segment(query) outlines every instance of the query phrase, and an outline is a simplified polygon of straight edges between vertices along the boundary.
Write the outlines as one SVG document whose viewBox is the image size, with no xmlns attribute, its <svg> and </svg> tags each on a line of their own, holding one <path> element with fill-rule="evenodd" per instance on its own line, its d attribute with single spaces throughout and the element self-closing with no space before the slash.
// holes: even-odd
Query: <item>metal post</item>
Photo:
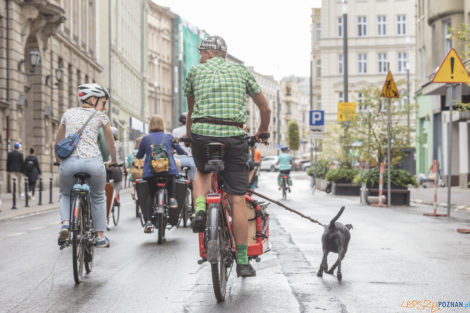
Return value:
<svg viewBox="0 0 470 313">
<path fill-rule="evenodd" d="M 344 28 L 343 37 L 343 61 L 344 67 L 343 71 L 344 83 L 343 89 L 344 95 L 344 102 L 348 102 L 348 34 L 347 13 L 343 12 L 343 30 Z"/>
<path fill-rule="evenodd" d="M 455 90 L 453 84 L 449 87 L 447 87 L 447 92 L 446 96 L 449 100 L 449 110 L 448 133 L 448 141 L 447 146 L 448 144 L 447 166 L 448 184 L 447 207 L 447 216 L 450 217 L 451 197 L 451 184 L 452 168 L 451 170 L 452 162 L 452 126 L 453 122 L 452 117 Z"/>
<path fill-rule="evenodd" d="M 388 109 L 387 107 L 388 113 L 388 122 L 387 129 L 388 133 L 387 154 L 387 172 L 388 176 L 387 181 L 387 189 L 388 187 L 387 194 L 387 206 L 390 207 L 391 205 L 391 100 L 392 99 L 388 98 Z"/>
<path fill-rule="evenodd" d="M 277 115 L 276 119 L 277 123 L 277 144 L 280 145 L 280 137 L 281 139 L 280 130 L 280 112 L 281 108 L 280 95 L 280 90 L 277 90 Z M 277 155 L 279 155 L 279 149 L 277 149 Z"/>
<path fill-rule="evenodd" d="M 25 207 L 29 207 L 29 199 L 28 192 L 29 178 L 25 176 L 24 182 L 24 186 L 25 202 Z"/>
<path fill-rule="evenodd" d="M 42 195 L 43 185 L 42 178 L 39 178 L 39 200 L 38 205 L 42 205 Z"/>
<path fill-rule="evenodd" d="M 407 109 L 407 143 L 409 147 L 411 144 L 411 131 L 410 112 L 410 90 L 409 71 L 409 67 L 407 66 Z"/>
<path fill-rule="evenodd" d="M 16 204 L 16 177 L 13 177 L 13 190 L 12 194 L 13 198 L 13 204 L 11 209 L 17 209 Z"/>
<path fill-rule="evenodd" d="M 110 95 L 109 99 L 108 100 L 109 114 L 108 112 L 110 122 L 112 123 L 111 116 L 112 118 L 112 12 L 112 0 L 108 0 L 108 8 L 109 12 L 108 17 L 109 21 L 108 25 L 109 29 L 109 39 L 108 43 L 109 55 L 109 61 L 108 59 L 109 65 L 109 86 L 108 91 Z"/>
<path fill-rule="evenodd" d="M 309 96 L 310 106 L 310 110 L 313 110 L 313 81 L 312 83 L 313 75 L 312 71 L 313 72 L 312 68 L 313 64 L 313 60 L 312 59 L 313 55 L 311 55 L 310 66 L 310 80 L 309 89 L 310 91 Z M 313 158 L 313 154 L 312 139 L 310 139 L 310 162 L 312 162 Z M 317 109 L 319 109 L 318 107 L 318 103 L 317 105 Z"/>
<path fill-rule="evenodd" d="M 53 195 L 53 189 L 52 191 L 53 185 L 53 179 L 54 178 L 50 177 L 49 190 L 49 203 L 53 203 L 53 199 L 52 201 Z"/>
</svg>

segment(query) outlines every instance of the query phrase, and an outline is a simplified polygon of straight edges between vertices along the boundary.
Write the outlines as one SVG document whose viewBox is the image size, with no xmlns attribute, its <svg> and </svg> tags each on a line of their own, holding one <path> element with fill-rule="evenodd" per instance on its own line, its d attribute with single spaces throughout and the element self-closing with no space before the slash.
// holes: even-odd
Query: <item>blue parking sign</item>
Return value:
<svg viewBox="0 0 470 313">
<path fill-rule="evenodd" d="M 312 126 L 323 126 L 324 124 L 324 111 L 322 110 L 310 110 L 309 119 L 309 125 Z"/>
</svg>

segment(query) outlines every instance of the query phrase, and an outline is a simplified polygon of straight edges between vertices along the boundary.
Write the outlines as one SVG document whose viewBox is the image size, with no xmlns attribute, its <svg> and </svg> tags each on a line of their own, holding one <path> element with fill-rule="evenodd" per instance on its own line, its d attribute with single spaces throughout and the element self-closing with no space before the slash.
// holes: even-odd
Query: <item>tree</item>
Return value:
<svg viewBox="0 0 470 313">
<path fill-rule="evenodd" d="M 367 86 L 358 91 L 363 94 L 362 110 L 358 113 L 356 118 L 349 126 L 349 135 L 354 141 L 352 148 L 356 150 L 359 160 L 367 160 L 369 153 L 377 164 L 382 162 L 386 159 L 388 135 L 387 127 L 388 123 L 387 110 L 387 98 L 380 98 L 381 89 L 376 86 Z M 407 140 L 408 127 L 404 121 L 406 120 L 407 112 L 410 108 L 406 106 L 400 106 L 400 99 L 392 99 L 391 104 L 391 151 L 392 165 L 399 163 L 402 157 L 402 149 L 408 147 Z M 400 90 L 400 86 L 404 84 L 403 80 L 397 82 L 397 86 Z M 403 96 L 406 92 L 400 92 Z"/>
<path fill-rule="evenodd" d="M 299 149 L 300 143 L 299 132 L 299 128 L 298 124 L 296 120 L 292 120 L 288 122 L 288 146 L 291 150 L 296 151 Z"/>
</svg>

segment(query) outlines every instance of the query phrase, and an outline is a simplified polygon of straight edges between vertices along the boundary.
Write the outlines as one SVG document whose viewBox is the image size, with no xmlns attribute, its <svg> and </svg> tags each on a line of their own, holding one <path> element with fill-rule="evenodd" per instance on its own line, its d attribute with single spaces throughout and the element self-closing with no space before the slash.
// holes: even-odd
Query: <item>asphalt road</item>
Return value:
<svg viewBox="0 0 470 313">
<path fill-rule="evenodd" d="M 416 308 L 401 308 L 403 301 L 421 300 L 442 301 L 470 301 L 470 237 L 456 233 L 456 227 L 469 226 L 470 219 L 437 219 L 422 216 L 423 207 L 399 208 L 376 208 L 360 206 L 357 198 L 340 198 L 322 193 L 312 195 L 305 173 L 294 173 L 294 188 L 284 203 L 323 222 L 328 222 L 344 204 L 346 209 L 339 222 L 354 224 L 350 247 L 343 264 L 343 281 L 339 283 L 334 276 L 324 274 L 323 279 L 315 276 L 321 260 L 321 240 L 322 228 L 274 205 L 269 206 L 272 250 L 261 257 L 261 262 L 253 264 L 258 273 L 256 278 L 238 279 L 233 272 L 228 283 L 227 297 L 225 303 L 217 304 L 213 294 L 209 265 L 197 265 L 198 256 L 197 237 L 190 229 L 175 228 L 167 232 L 167 241 L 158 246 L 156 234 L 144 234 L 139 222 L 134 216 L 134 207 L 128 194 L 122 195 L 121 223 L 107 234 L 111 240 L 111 249 L 95 249 L 95 267 L 79 286 L 74 286 L 70 247 L 60 252 L 56 243 L 59 220 L 59 212 L 51 212 L 0 222 L 0 312 L 361 312 L 415 312 Z M 277 174 L 263 172 L 260 178 L 260 192 L 279 200 L 281 195 L 273 184 Z M 441 308 L 440 312 L 460 312 L 455 309 Z M 334 263 L 336 255 L 330 255 L 329 264 Z"/>
</svg>

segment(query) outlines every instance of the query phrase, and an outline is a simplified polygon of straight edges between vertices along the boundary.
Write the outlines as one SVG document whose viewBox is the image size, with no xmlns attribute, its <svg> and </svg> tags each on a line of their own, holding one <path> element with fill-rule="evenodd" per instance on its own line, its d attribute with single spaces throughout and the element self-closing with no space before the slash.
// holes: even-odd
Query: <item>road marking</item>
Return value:
<svg viewBox="0 0 470 313">
<path fill-rule="evenodd" d="M 45 226 L 41 226 L 39 227 L 35 227 L 31 228 L 31 231 L 40 230 L 46 228 Z"/>
<path fill-rule="evenodd" d="M 21 232 L 19 233 L 15 233 L 7 235 L 6 237 L 14 237 L 24 235 L 28 233 L 25 232 Z"/>
</svg>

